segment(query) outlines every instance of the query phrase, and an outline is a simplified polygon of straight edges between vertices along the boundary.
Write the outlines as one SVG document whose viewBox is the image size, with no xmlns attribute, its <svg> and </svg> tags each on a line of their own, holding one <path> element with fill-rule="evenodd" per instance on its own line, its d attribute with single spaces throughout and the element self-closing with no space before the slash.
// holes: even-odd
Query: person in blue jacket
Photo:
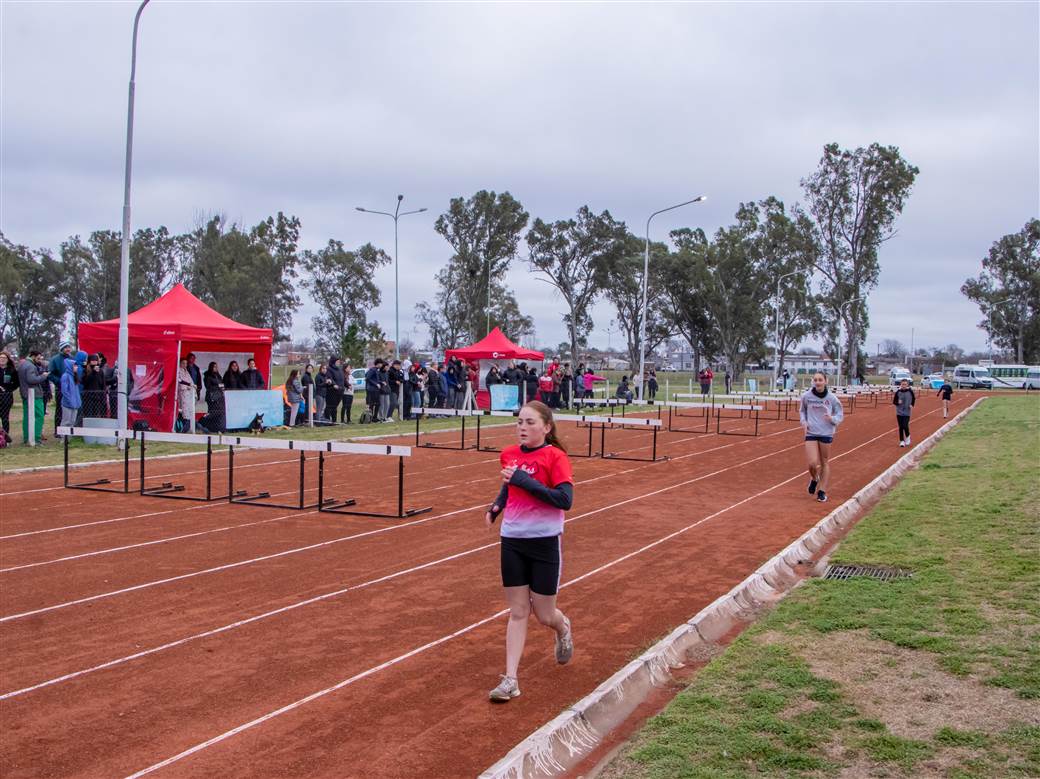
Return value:
<svg viewBox="0 0 1040 779">
<path fill-rule="evenodd" d="M 60 383 L 61 422 L 63 426 L 74 427 L 82 404 L 80 389 L 77 374 L 77 365 L 74 359 L 66 358 L 64 362 L 64 368 Z"/>
<path fill-rule="evenodd" d="M 48 364 L 48 380 L 52 386 L 55 397 L 55 411 L 54 424 L 56 429 L 62 418 L 61 390 L 60 386 L 64 370 L 64 361 L 72 355 L 71 343 L 64 341 L 59 344 L 59 351 L 50 360 Z"/>
</svg>

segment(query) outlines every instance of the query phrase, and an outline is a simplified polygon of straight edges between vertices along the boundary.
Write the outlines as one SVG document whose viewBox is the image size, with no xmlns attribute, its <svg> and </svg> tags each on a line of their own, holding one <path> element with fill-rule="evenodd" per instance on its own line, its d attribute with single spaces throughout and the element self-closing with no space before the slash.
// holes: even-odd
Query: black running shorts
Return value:
<svg viewBox="0 0 1040 779">
<path fill-rule="evenodd" d="M 542 595 L 551 596 L 557 594 L 562 567 L 562 549 L 560 536 L 532 538 L 501 537 L 501 566 L 503 587 L 529 586 L 532 592 Z"/>
</svg>

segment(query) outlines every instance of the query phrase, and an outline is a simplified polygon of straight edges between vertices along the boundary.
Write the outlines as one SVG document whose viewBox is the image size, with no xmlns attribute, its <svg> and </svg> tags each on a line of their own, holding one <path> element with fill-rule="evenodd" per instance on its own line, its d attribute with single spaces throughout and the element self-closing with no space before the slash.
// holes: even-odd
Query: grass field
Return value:
<svg viewBox="0 0 1040 779">
<path fill-rule="evenodd" d="M 892 582 L 809 580 L 705 667 L 659 716 L 655 716 L 601 775 L 609 777 L 879 776 L 1040 777 L 1040 551 L 1037 508 L 1040 503 L 1040 404 L 1036 398 L 988 399 L 931 453 L 919 470 L 913 472 L 860 523 L 832 557 L 832 561 L 891 565 L 913 570 L 913 577 Z"/>
</svg>

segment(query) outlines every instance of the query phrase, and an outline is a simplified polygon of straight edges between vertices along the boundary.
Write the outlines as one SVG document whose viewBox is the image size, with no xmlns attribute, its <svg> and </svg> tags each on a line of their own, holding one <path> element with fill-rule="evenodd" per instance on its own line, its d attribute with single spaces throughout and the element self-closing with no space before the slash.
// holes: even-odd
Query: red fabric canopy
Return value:
<svg viewBox="0 0 1040 779">
<path fill-rule="evenodd" d="M 471 346 L 457 349 L 450 349 L 445 351 L 445 360 L 454 357 L 471 362 L 483 359 L 507 359 L 544 360 L 544 353 L 520 347 L 509 340 L 497 326 L 487 336 Z"/>
<path fill-rule="evenodd" d="M 237 344 L 271 344 L 273 339 L 273 331 L 267 328 L 257 328 L 241 324 L 215 311 L 192 294 L 179 282 L 168 293 L 128 315 L 128 325 L 131 340 L 136 337 L 151 340 L 175 340 L 201 342 L 220 341 L 233 341 Z M 103 338 L 111 335 L 118 336 L 119 320 L 114 319 L 91 323 L 81 323 L 79 329 L 80 339 Z"/>
<path fill-rule="evenodd" d="M 240 324 L 215 311 L 178 283 L 163 296 L 128 315 L 129 364 L 120 368 L 126 370 L 134 387 L 129 396 L 129 422 L 145 419 L 153 429 L 172 431 L 177 412 L 176 381 L 179 359 L 194 351 L 223 353 L 252 354 L 269 387 L 273 330 Z M 104 354 L 114 362 L 118 351 L 119 319 L 91 323 L 80 323 L 78 329 L 79 348 L 88 352 Z"/>
</svg>

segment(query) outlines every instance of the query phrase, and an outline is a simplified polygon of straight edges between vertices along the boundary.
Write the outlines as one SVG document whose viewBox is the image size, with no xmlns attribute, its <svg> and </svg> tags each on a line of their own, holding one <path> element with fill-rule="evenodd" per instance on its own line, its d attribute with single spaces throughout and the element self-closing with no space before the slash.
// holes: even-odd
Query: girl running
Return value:
<svg viewBox="0 0 1040 779">
<path fill-rule="evenodd" d="M 499 514 L 503 514 L 501 529 L 501 574 L 510 613 L 506 633 L 506 668 L 499 685 L 488 693 L 491 701 L 506 702 L 520 695 L 518 683 L 518 666 L 525 645 L 529 615 L 533 611 L 539 622 L 556 631 L 555 656 L 558 663 L 565 664 L 572 658 L 573 646 L 570 621 L 556 606 L 562 563 L 561 536 L 564 524 L 564 512 L 570 509 L 573 501 L 573 482 L 571 466 L 564 447 L 559 439 L 551 410 L 542 402 L 530 401 L 520 409 L 517 424 L 519 445 L 505 448 L 500 456 L 503 485 L 498 496 L 485 515 L 486 527 L 491 530 Z"/>
<path fill-rule="evenodd" d="M 811 495 L 815 494 L 819 503 L 828 501 L 826 492 L 830 474 L 829 461 L 830 449 L 837 427 L 843 420 L 843 409 L 839 400 L 828 390 L 826 377 L 821 371 L 813 375 L 812 386 L 800 399 L 800 421 L 805 430 L 805 449 L 810 480 L 807 491 Z"/>
<path fill-rule="evenodd" d="M 948 379 L 944 377 L 944 382 L 937 393 L 937 396 L 941 396 L 943 405 L 943 417 L 948 419 L 949 407 L 953 392 L 953 388 Z"/>
<path fill-rule="evenodd" d="M 893 403 L 896 407 L 897 422 L 899 431 L 900 447 L 909 446 L 911 442 L 909 426 L 912 408 L 917 400 L 908 380 L 902 379 L 899 388 L 893 395 Z"/>
</svg>

